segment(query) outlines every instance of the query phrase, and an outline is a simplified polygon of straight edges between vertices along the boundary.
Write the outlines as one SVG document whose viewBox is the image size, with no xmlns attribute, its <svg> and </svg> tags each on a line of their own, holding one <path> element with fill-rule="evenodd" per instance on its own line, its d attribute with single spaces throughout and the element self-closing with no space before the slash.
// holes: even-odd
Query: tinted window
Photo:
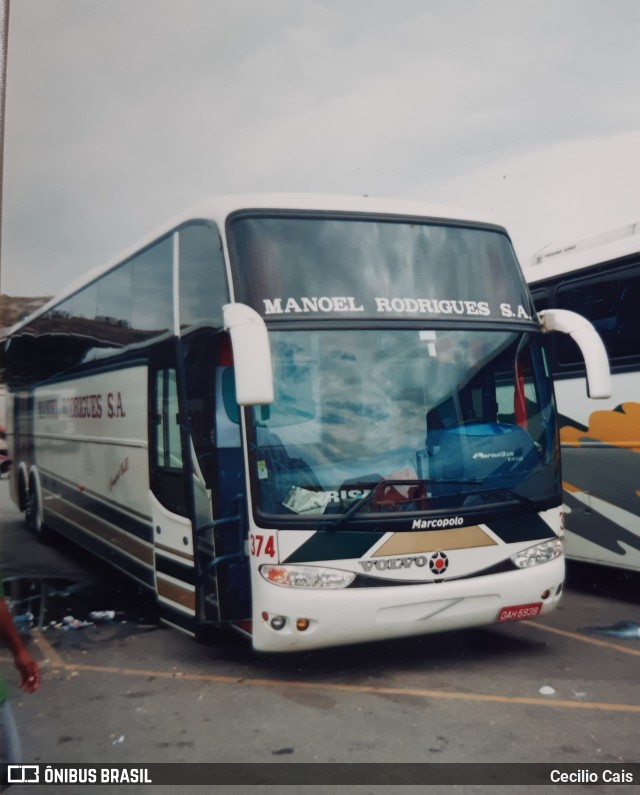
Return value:
<svg viewBox="0 0 640 795">
<path fill-rule="evenodd" d="M 82 335 L 86 340 L 93 339 L 97 345 L 120 347 L 143 341 L 173 328 L 172 237 L 169 237 L 107 273 L 48 312 L 45 318 L 45 333 L 61 333 Z"/>
<path fill-rule="evenodd" d="M 600 335 L 611 359 L 623 359 L 640 353 L 640 315 L 637 308 L 640 301 L 640 274 L 626 275 L 619 273 L 606 279 L 598 279 L 576 282 L 559 287 L 556 294 L 557 306 L 576 312 L 590 320 Z M 558 336 L 558 359 L 561 364 L 573 364 L 581 361 L 581 355 L 576 345 L 562 334 Z"/>
<path fill-rule="evenodd" d="M 131 327 L 132 285 L 132 263 L 128 262 L 108 274 L 97 283 L 97 308 L 96 317 L 100 323 L 127 328 Z"/>
<path fill-rule="evenodd" d="M 217 327 L 222 327 L 222 306 L 229 301 L 225 265 L 220 235 L 216 228 L 205 224 L 193 224 L 179 231 L 179 242 L 180 326 L 184 328 L 198 323 L 208 322 Z"/>
<path fill-rule="evenodd" d="M 7 361 L 11 369 L 10 378 L 15 385 L 23 381 L 39 381 L 61 373 L 97 355 L 109 355 L 119 350 L 173 330 L 173 237 L 169 236 L 136 256 L 113 269 L 33 320 L 13 337 Z"/>
<path fill-rule="evenodd" d="M 182 458 L 179 419 L 179 407 L 176 374 L 175 370 L 167 370 L 157 372 L 156 379 L 156 415 L 158 423 L 156 453 L 156 466 L 165 469 L 182 469 Z"/>
<path fill-rule="evenodd" d="M 98 313 L 98 291 L 97 284 L 93 283 L 81 291 L 70 298 L 60 306 L 52 310 L 49 314 L 54 314 L 60 310 L 62 316 L 67 316 L 71 318 L 81 318 L 93 320 Z"/>
<path fill-rule="evenodd" d="M 533 312 L 527 289 L 508 237 L 498 230 L 421 222 L 353 218 L 265 217 L 238 217 L 233 223 L 231 241 L 238 300 L 247 303 L 263 314 L 280 320 L 328 316 L 359 319 L 415 318 L 448 321 L 455 319 L 530 321 Z"/>
<path fill-rule="evenodd" d="M 544 310 L 548 308 L 548 298 L 547 291 L 543 289 L 532 289 L 531 292 L 535 307 L 537 312 Z"/>
<path fill-rule="evenodd" d="M 150 332 L 157 334 L 173 329 L 173 252 L 172 237 L 167 237 L 132 260 L 133 273 L 132 278 L 132 329 Z"/>
</svg>

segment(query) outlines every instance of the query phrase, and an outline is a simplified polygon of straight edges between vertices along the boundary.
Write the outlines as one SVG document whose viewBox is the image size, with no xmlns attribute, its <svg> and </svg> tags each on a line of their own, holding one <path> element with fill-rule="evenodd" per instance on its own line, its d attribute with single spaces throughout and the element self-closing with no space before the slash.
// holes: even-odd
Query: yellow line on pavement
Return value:
<svg viewBox="0 0 640 795">
<path fill-rule="evenodd" d="M 42 655 L 44 659 L 48 659 L 54 668 L 64 668 L 66 664 L 54 648 L 45 639 L 39 629 L 31 629 L 31 636 L 34 643 Z"/>
<path fill-rule="evenodd" d="M 322 691 L 385 696 L 404 696 L 414 698 L 519 705 L 613 712 L 640 713 L 640 705 L 600 702 L 591 702 L 549 698 L 525 697 L 443 691 L 420 688 L 412 688 L 304 682 L 283 679 L 247 678 L 214 674 L 201 674 L 171 671 L 65 663 L 38 631 L 33 631 L 33 635 L 39 635 L 38 647 L 51 662 L 53 668 L 74 672 L 99 673 L 126 676 L 154 677 L 160 679 L 171 679 L 218 684 L 233 684 L 254 687 L 307 690 L 322 690 Z"/>
<path fill-rule="evenodd" d="M 603 639 L 595 638 L 564 630 L 533 621 L 525 620 L 520 623 L 534 628 L 556 634 L 586 643 L 610 649 L 615 651 L 634 656 L 640 656 L 640 649 L 636 649 L 619 645 Z"/>
</svg>

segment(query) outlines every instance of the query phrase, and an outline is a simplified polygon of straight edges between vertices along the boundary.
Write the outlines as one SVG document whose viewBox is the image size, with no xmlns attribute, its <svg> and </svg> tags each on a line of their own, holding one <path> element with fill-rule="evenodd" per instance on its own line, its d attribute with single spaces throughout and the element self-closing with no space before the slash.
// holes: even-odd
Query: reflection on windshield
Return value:
<svg viewBox="0 0 640 795">
<path fill-rule="evenodd" d="M 360 513 L 456 508 L 499 501 L 549 498 L 557 487 L 557 461 L 550 388 L 537 335 L 498 331 L 439 331 L 381 329 L 364 331 L 271 331 L 276 398 L 272 406 L 254 408 L 252 475 L 257 488 L 260 513 L 314 518 L 356 510 Z"/>
<path fill-rule="evenodd" d="M 326 319 L 330 317 L 364 319 L 396 317 L 438 321 L 463 317 L 490 320 L 495 323 L 511 323 L 515 320 L 534 325 L 528 292 L 508 237 L 496 228 L 465 227 L 455 224 L 355 217 L 304 217 L 297 215 L 272 216 L 261 214 L 253 217 L 242 216 L 233 220 L 230 243 L 233 267 L 237 269 L 236 300 L 247 303 L 266 317 L 286 321 L 304 318 Z"/>
</svg>

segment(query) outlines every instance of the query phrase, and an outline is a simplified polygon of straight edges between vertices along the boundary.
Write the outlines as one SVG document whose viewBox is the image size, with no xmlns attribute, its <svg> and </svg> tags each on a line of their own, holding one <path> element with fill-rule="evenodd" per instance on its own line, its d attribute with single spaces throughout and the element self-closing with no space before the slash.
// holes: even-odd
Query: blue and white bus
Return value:
<svg viewBox="0 0 640 795">
<path fill-rule="evenodd" d="M 196 635 L 227 625 L 250 635 L 257 651 L 295 650 L 408 636 L 533 617 L 553 610 L 561 596 L 564 574 L 559 443 L 552 385 L 543 347 L 544 331 L 563 330 L 574 336 L 586 351 L 593 397 L 607 392 L 608 365 L 593 328 L 575 314 L 549 311 L 540 323 L 506 229 L 484 220 L 418 204 L 327 196 L 264 195 L 213 199 L 185 214 L 87 277 L 11 330 L 3 356 L 9 384 L 9 439 L 13 458 L 12 495 L 38 537 L 60 533 L 106 559 L 156 594 L 164 621 Z"/>
</svg>

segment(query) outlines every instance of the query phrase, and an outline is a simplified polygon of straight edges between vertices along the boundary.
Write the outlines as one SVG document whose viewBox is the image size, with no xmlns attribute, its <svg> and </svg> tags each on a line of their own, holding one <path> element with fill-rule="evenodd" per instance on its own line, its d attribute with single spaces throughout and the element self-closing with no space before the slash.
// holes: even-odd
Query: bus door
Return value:
<svg viewBox="0 0 640 795">
<path fill-rule="evenodd" d="M 234 369 L 229 363 L 216 366 L 215 379 L 216 399 L 215 412 L 217 512 L 216 528 L 214 534 L 214 545 L 218 562 L 218 581 L 221 615 L 224 620 L 242 621 L 251 617 L 250 580 L 250 568 L 246 547 L 248 531 L 247 524 L 247 499 L 244 466 L 244 458 L 241 443 L 240 420 L 240 410 L 236 401 Z"/>
<path fill-rule="evenodd" d="M 186 343 L 185 367 L 190 433 L 189 447 L 192 458 L 192 473 L 195 561 L 198 590 L 198 620 L 200 625 L 242 621 L 250 616 L 250 580 L 248 559 L 245 550 L 246 524 L 244 462 L 241 444 L 239 409 L 235 400 L 235 383 L 227 336 L 219 333 L 214 337 L 196 337 Z"/>
<path fill-rule="evenodd" d="M 166 620 L 191 631 L 195 629 L 196 598 L 193 537 L 186 478 L 189 467 L 184 467 L 178 380 L 175 367 L 169 365 L 153 367 L 150 373 L 150 407 L 149 417 L 151 509 L 153 523 L 156 588 L 161 614 Z"/>
</svg>

